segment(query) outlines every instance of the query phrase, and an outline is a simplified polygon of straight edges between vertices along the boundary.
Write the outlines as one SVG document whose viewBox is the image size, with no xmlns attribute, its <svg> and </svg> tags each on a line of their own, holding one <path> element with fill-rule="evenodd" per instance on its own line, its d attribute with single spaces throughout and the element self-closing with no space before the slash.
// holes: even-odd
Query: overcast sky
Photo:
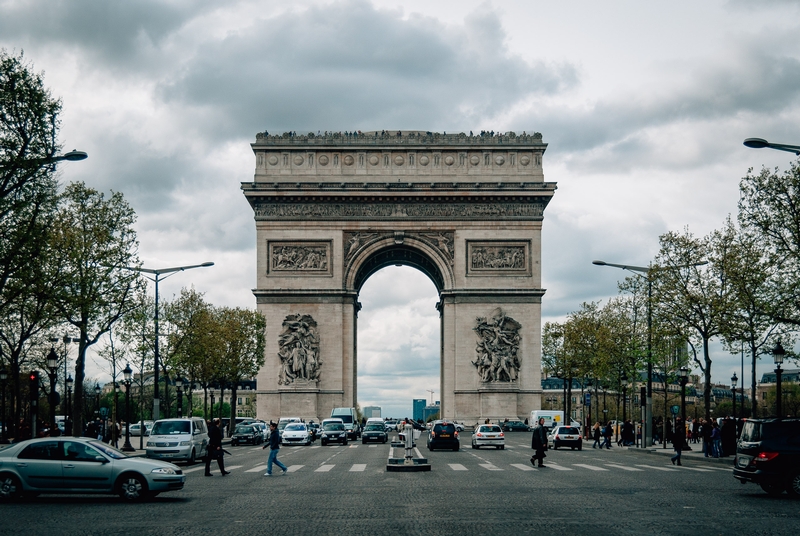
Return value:
<svg viewBox="0 0 800 536">
<path fill-rule="evenodd" d="M 590 265 L 593 259 L 645 265 L 657 254 L 659 234 L 684 228 L 703 236 L 736 211 L 739 179 L 752 167 L 787 168 L 793 154 L 744 148 L 742 142 L 747 136 L 800 145 L 800 10 L 796 1 L 734 1 L 608 2 L 352 0 L 334 1 L 176 1 L 0 0 L 0 47 L 23 52 L 63 104 L 61 139 L 65 149 L 86 150 L 89 160 L 61 165 L 62 181 L 81 180 L 98 189 L 121 191 L 137 212 L 140 256 L 145 266 L 154 268 L 214 261 L 215 267 L 178 274 L 159 285 L 165 298 L 192 284 L 214 304 L 255 308 L 255 233 L 252 212 L 238 185 L 252 178 L 255 160 L 249 145 L 257 132 L 338 130 L 539 131 L 549 145 L 543 161 L 546 180 L 558 182 L 558 191 L 546 211 L 543 235 L 543 320 L 558 320 L 585 302 L 613 297 L 624 272 Z M 400 416 L 411 413 L 411 398 L 439 398 L 437 298 L 433 284 L 411 268 L 389 268 L 373 276 L 363 288 L 359 321 L 359 403 L 384 407 L 384 415 Z M 713 379 L 726 382 L 740 360 L 715 348 Z M 103 380 L 103 372 L 93 363 L 87 372 Z"/>
</svg>

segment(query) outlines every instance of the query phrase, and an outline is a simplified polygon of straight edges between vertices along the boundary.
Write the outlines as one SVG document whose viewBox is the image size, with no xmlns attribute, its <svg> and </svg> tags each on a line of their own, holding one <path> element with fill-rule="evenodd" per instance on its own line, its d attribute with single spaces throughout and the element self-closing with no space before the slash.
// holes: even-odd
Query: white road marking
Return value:
<svg viewBox="0 0 800 536">
<path fill-rule="evenodd" d="M 367 464 L 353 464 L 349 471 L 352 472 L 362 472 L 366 470 Z"/>
<path fill-rule="evenodd" d="M 460 464 L 448 464 L 452 470 L 457 471 L 467 471 L 467 469 L 464 465 Z"/>
<path fill-rule="evenodd" d="M 675 472 L 679 470 L 667 467 L 652 466 L 648 465 L 636 464 L 637 467 L 642 467 L 650 469 L 658 470 L 668 472 Z"/>
<path fill-rule="evenodd" d="M 478 464 L 482 467 L 488 470 L 493 471 L 500 471 L 504 470 L 498 467 L 493 464 L 488 463 L 486 464 Z"/>
<path fill-rule="evenodd" d="M 535 471 L 537 470 L 533 467 L 528 465 L 520 464 L 510 464 L 511 466 L 521 470 L 524 471 Z"/>
<path fill-rule="evenodd" d="M 418 458 L 423 458 L 422 454 L 421 453 L 418 448 L 415 447 L 414 450 Z"/>
<path fill-rule="evenodd" d="M 189 469 L 187 469 L 183 470 L 184 475 L 185 474 L 197 471 L 204 470 L 205 468 L 203 465 Z"/>
<path fill-rule="evenodd" d="M 571 464 L 574 466 L 580 467 L 595 471 L 608 471 L 608 469 L 586 464 Z"/>
<path fill-rule="evenodd" d="M 605 465 L 614 469 L 619 469 L 627 471 L 640 472 L 644 470 L 642 469 L 632 467 L 630 467 L 614 464 L 605 464 Z"/>
<path fill-rule="evenodd" d="M 317 472 L 328 472 L 336 465 L 334 464 L 323 464 L 314 471 Z"/>
<path fill-rule="evenodd" d="M 267 466 L 266 464 L 262 464 L 254 467 L 245 471 L 246 473 L 257 472 L 265 471 Z"/>
<path fill-rule="evenodd" d="M 682 467 L 682 469 L 700 472 L 713 472 L 711 469 L 699 468 L 684 466 L 680 466 Z"/>
<path fill-rule="evenodd" d="M 288 467 L 287 472 L 292 473 L 297 471 L 304 467 L 304 465 L 292 465 Z"/>
<path fill-rule="evenodd" d="M 573 469 L 565 467 L 563 467 L 553 463 L 547 463 L 545 467 L 547 468 L 551 468 L 560 471 L 573 471 Z"/>
</svg>

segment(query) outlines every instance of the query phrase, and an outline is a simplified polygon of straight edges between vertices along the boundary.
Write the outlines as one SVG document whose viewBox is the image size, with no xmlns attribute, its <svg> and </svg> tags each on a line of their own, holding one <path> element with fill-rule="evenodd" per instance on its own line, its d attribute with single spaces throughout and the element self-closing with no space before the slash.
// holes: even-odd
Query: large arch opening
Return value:
<svg viewBox="0 0 800 536">
<path fill-rule="evenodd" d="M 440 400 L 441 370 L 441 324 L 436 305 L 439 300 L 439 292 L 429 275 L 414 266 L 392 265 L 375 271 L 363 282 L 359 295 L 360 308 L 357 333 L 357 385 L 358 401 L 362 410 L 371 407 L 380 407 L 382 417 L 413 417 L 412 400 L 423 399 L 428 403 Z"/>
</svg>

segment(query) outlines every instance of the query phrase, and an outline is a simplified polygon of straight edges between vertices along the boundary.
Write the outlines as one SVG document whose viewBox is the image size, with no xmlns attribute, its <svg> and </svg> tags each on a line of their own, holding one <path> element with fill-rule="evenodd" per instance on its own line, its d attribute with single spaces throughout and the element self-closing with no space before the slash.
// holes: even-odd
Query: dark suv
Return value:
<svg viewBox="0 0 800 536">
<path fill-rule="evenodd" d="M 800 419 L 767 419 L 763 420 L 748 420 L 744 425 L 739 439 L 734 468 L 734 477 L 743 483 L 752 482 L 760 485 L 763 490 L 772 495 L 779 495 L 786 491 L 795 496 L 800 496 Z"/>
<path fill-rule="evenodd" d="M 427 441 L 427 446 L 429 450 L 440 449 L 449 449 L 455 451 L 460 450 L 460 443 L 458 437 L 458 433 L 453 422 L 438 420 L 433 422 Z"/>
</svg>

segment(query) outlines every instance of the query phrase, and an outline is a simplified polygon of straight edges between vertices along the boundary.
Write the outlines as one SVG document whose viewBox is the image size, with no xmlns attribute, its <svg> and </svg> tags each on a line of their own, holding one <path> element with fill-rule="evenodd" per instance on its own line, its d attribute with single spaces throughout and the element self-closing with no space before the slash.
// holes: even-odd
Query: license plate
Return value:
<svg viewBox="0 0 800 536">
<path fill-rule="evenodd" d="M 752 458 L 748 456 L 740 456 L 742 455 L 738 456 L 737 457 L 736 463 L 737 467 L 743 468 L 748 466 Z"/>
<path fill-rule="evenodd" d="M 445 438 L 449 438 L 450 436 L 450 434 L 440 434 L 440 437 Z"/>
</svg>

